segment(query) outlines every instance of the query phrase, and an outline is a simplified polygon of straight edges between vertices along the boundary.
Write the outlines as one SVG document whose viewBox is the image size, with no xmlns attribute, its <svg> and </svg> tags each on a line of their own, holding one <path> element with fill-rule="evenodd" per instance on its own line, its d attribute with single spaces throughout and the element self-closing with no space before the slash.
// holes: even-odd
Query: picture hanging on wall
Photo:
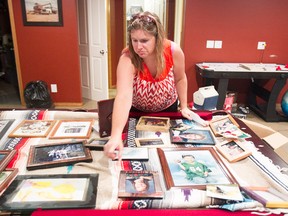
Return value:
<svg viewBox="0 0 288 216">
<path fill-rule="evenodd" d="M 52 0 L 48 1 L 44 0 L 21 0 L 22 11 L 23 19 L 24 26 L 63 26 L 62 5 L 62 1 L 60 0 Z"/>
</svg>

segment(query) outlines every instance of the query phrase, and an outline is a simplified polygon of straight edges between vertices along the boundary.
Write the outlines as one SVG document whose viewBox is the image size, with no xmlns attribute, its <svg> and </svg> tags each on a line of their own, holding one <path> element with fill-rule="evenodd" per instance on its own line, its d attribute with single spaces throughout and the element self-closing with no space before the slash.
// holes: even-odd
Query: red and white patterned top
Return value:
<svg viewBox="0 0 288 216">
<path fill-rule="evenodd" d="M 172 105 L 178 98 L 175 83 L 173 69 L 173 62 L 172 49 L 171 44 L 174 42 L 168 41 L 164 45 L 164 57 L 166 62 L 166 66 L 160 77 L 156 79 L 152 77 L 151 73 L 145 63 L 143 63 L 144 72 L 137 73 L 140 75 L 135 75 L 133 83 L 133 96 L 132 105 L 136 108 L 142 111 L 147 112 L 158 112 L 164 110 Z"/>
</svg>

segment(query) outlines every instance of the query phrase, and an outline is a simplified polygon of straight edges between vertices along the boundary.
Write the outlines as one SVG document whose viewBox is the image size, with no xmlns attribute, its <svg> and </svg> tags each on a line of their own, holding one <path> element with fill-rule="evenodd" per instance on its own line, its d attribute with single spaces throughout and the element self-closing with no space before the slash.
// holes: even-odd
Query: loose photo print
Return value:
<svg viewBox="0 0 288 216">
<path fill-rule="evenodd" d="M 46 137 L 49 133 L 53 126 L 54 126 L 55 122 L 54 120 L 23 120 L 9 135 L 9 137 Z"/>
<path fill-rule="evenodd" d="M 149 159 L 149 153 L 148 148 L 143 148 L 145 147 L 140 148 L 130 147 L 124 147 L 122 153 L 122 160 L 131 160 L 148 161 Z M 118 160 L 117 156 L 114 160 Z M 116 151 L 116 155 L 118 152 L 119 151 Z"/>
<path fill-rule="evenodd" d="M 207 185 L 206 190 L 206 192 L 207 196 L 221 199 L 234 200 L 239 201 L 243 201 L 243 197 L 240 190 L 239 186 L 236 184 L 229 184 L 227 185 Z"/>
<path fill-rule="evenodd" d="M 145 116 L 141 116 L 136 126 L 136 130 L 140 130 L 157 131 L 169 131 L 170 125 L 170 118 L 162 117 L 155 117 Z"/>
<path fill-rule="evenodd" d="M 181 144 L 185 144 L 190 143 L 190 144 L 209 145 L 215 145 L 215 141 L 213 136 L 210 130 L 203 130 L 195 129 L 189 128 L 191 129 L 183 130 L 176 130 L 172 129 L 171 132 L 171 139 L 172 143 Z"/>
<path fill-rule="evenodd" d="M 51 136 L 48 138 L 53 139 L 70 138 L 87 139 L 89 138 L 92 131 L 92 126 L 94 122 L 94 120 L 60 120 L 57 124 L 55 128 L 52 132 Z"/>
<path fill-rule="evenodd" d="M 160 181 L 158 172 L 156 171 L 123 171 L 123 169 L 120 173 L 119 180 L 118 197 L 123 198 L 162 198 L 164 193 L 160 185 Z"/>
<path fill-rule="evenodd" d="M 84 141 L 79 141 L 81 142 L 59 143 L 35 145 L 30 147 L 29 155 L 27 163 L 27 169 L 29 170 L 47 168 L 67 165 L 79 162 L 92 162 L 92 157 L 89 149 L 84 146 Z"/>
</svg>

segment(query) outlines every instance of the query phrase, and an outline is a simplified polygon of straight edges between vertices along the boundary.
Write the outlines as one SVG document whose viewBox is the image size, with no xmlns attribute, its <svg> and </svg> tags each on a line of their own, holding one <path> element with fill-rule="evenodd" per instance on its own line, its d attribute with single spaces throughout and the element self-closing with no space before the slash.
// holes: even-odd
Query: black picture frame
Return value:
<svg viewBox="0 0 288 216">
<path fill-rule="evenodd" d="M 13 212 L 15 211 L 28 214 L 39 208 L 44 209 L 64 209 L 95 208 L 96 204 L 97 190 L 99 174 L 54 174 L 52 175 L 18 175 L 4 192 L 0 199 L 0 211 L 6 211 Z M 60 186 L 63 187 L 64 183 L 66 188 L 71 187 L 70 191 L 65 190 L 69 195 L 71 197 L 62 197 Z M 41 184 L 43 187 L 37 187 L 37 183 Z M 50 197 L 48 196 L 52 192 L 54 196 Z M 54 190 L 58 188 L 58 190 Z"/>
<path fill-rule="evenodd" d="M 0 122 L 0 141 L 2 138 L 8 130 L 15 120 L 16 119 L 1 119 Z"/>
<path fill-rule="evenodd" d="M 22 13 L 24 26 L 63 26 L 63 19 L 62 4 L 62 0 L 44 1 L 46 0 L 21 0 Z"/>
<path fill-rule="evenodd" d="M 67 165 L 74 164 L 78 162 L 92 162 L 92 157 L 91 153 L 89 149 L 85 147 L 85 141 L 76 141 L 72 142 L 46 144 L 34 145 L 30 147 L 29 154 L 27 162 L 27 170 L 31 170 L 47 168 L 56 167 Z"/>
</svg>

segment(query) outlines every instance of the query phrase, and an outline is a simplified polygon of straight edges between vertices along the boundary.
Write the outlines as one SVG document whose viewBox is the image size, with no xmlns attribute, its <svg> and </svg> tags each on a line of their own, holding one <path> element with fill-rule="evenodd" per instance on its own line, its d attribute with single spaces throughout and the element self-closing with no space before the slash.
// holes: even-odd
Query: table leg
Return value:
<svg viewBox="0 0 288 216">
<path fill-rule="evenodd" d="M 217 106 L 217 110 L 223 110 L 223 106 L 225 101 L 226 95 L 227 90 L 228 86 L 229 79 L 225 78 L 221 78 L 220 80 L 219 78 L 218 88 L 217 90 L 219 95 L 218 98 Z"/>
</svg>

